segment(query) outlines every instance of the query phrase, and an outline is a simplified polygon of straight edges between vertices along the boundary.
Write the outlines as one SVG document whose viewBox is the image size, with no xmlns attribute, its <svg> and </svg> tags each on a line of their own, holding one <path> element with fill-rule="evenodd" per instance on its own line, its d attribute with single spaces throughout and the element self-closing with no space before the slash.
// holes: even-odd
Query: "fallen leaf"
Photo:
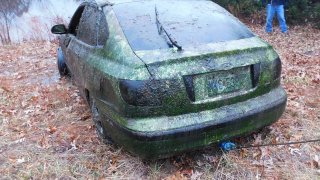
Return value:
<svg viewBox="0 0 320 180">
<path fill-rule="evenodd" d="M 201 179 L 201 177 L 203 173 L 201 173 L 197 171 L 196 171 L 193 173 L 192 174 L 190 178 L 192 180 L 196 180 Z"/>
<path fill-rule="evenodd" d="M 17 159 L 16 163 L 17 161 L 17 164 L 20 164 L 26 162 L 25 158 L 20 158 L 22 159 Z"/>
<path fill-rule="evenodd" d="M 190 169 L 185 169 L 180 172 L 183 176 L 186 176 L 191 177 L 193 173 L 193 169 L 189 168 Z"/>
<path fill-rule="evenodd" d="M 176 171 L 175 173 L 163 179 L 168 180 L 187 180 L 188 178 L 183 176 L 180 172 L 181 171 Z"/>
<path fill-rule="evenodd" d="M 319 169 L 320 167 L 319 156 L 317 155 L 316 154 L 313 160 L 313 163 L 314 167 Z"/>
<path fill-rule="evenodd" d="M 290 147 L 289 146 L 290 154 L 295 155 L 295 154 L 301 156 L 301 154 L 300 149 L 296 148 L 292 148 Z"/>
<path fill-rule="evenodd" d="M 203 154 L 203 157 L 209 162 L 214 164 L 218 162 L 219 161 L 219 157 L 215 156 L 210 156 Z"/>
<path fill-rule="evenodd" d="M 58 129 L 54 126 L 49 126 L 47 129 L 47 130 L 50 134 L 54 134 L 57 130 Z"/>
</svg>

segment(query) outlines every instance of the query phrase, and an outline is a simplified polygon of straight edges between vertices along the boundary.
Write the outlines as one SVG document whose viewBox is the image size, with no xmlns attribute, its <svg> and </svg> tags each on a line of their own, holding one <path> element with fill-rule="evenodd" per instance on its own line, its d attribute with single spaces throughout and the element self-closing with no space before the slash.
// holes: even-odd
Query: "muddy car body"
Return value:
<svg viewBox="0 0 320 180">
<path fill-rule="evenodd" d="M 58 62 L 59 70 L 62 75 L 69 73 L 73 78 L 90 105 L 98 134 L 104 141 L 110 140 L 145 158 L 159 158 L 164 157 L 188 150 L 195 149 L 248 133 L 261 128 L 278 120 L 285 108 L 287 96 L 280 84 L 281 62 L 278 55 L 268 43 L 264 42 L 224 9 L 210 1 L 120 1 L 96 3 L 83 3 L 78 9 L 72 19 L 68 28 L 58 25 L 52 28 L 53 33 L 60 34 L 60 47 L 58 53 Z"/>
</svg>

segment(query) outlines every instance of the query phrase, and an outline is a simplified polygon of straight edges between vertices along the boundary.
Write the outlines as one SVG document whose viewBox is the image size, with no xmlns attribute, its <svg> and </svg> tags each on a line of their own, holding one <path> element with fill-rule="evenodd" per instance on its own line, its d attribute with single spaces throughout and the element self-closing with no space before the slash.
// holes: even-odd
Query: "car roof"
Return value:
<svg viewBox="0 0 320 180">
<path fill-rule="evenodd" d="M 99 7 L 100 6 L 104 6 L 109 4 L 111 5 L 115 5 L 124 3 L 128 3 L 138 1 L 144 1 L 142 0 L 95 0 Z"/>
<path fill-rule="evenodd" d="M 107 4 L 111 4 L 114 5 L 126 3 L 137 2 L 147 1 L 152 2 L 157 1 L 155 0 L 96 0 L 96 2 L 98 5 L 99 6 L 103 6 Z M 211 1 L 209 0 L 192 0 L 195 1 Z M 191 0 L 179 0 L 182 1 L 193 1 Z"/>
</svg>

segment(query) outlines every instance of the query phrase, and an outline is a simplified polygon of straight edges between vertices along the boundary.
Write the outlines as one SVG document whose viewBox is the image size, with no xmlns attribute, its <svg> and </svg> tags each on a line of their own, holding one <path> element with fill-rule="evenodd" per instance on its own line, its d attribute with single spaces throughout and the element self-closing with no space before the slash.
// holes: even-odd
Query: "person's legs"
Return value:
<svg viewBox="0 0 320 180">
<path fill-rule="evenodd" d="M 285 33 L 287 32 L 287 28 L 286 23 L 284 12 L 284 6 L 282 5 L 277 6 L 277 9 L 276 9 L 278 21 L 282 32 Z"/>
<path fill-rule="evenodd" d="M 268 4 L 267 7 L 267 11 L 266 26 L 266 31 L 267 33 L 271 33 L 272 31 L 272 23 L 275 12 L 275 7 L 270 4 Z"/>
</svg>

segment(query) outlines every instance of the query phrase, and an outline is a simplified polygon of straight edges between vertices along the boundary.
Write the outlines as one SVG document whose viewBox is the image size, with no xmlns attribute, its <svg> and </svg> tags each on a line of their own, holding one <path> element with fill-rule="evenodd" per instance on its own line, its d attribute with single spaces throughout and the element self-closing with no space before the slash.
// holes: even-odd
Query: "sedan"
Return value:
<svg viewBox="0 0 320 180">
<path fill-rule="evenodd" d="M 102 0 L 98 3 L 94 2 L 83 2 L 76 11 L 67 27 L 63 25 L 56 25 L 51 29 L 52 33 L 61 35 L 58 52 L 58 68 L 61 75 L 71 77 L 90 106 L 98 136 L 104 143 L 114 143 L 143 158 L 150 159 L 164 158 L 186 151 L 197 149 L 250 133 L 273 123 L 279 119 L 285 109 L 287 96 L 280 84 L 281 74 L 281 62 L 279 56 L 270 45 L 258 37 L 236 18 L 214 2 L 206 0 L 181 0 L 177 1 L 165 0 L 126 0 L 110 1 Z"/>
</svg>

